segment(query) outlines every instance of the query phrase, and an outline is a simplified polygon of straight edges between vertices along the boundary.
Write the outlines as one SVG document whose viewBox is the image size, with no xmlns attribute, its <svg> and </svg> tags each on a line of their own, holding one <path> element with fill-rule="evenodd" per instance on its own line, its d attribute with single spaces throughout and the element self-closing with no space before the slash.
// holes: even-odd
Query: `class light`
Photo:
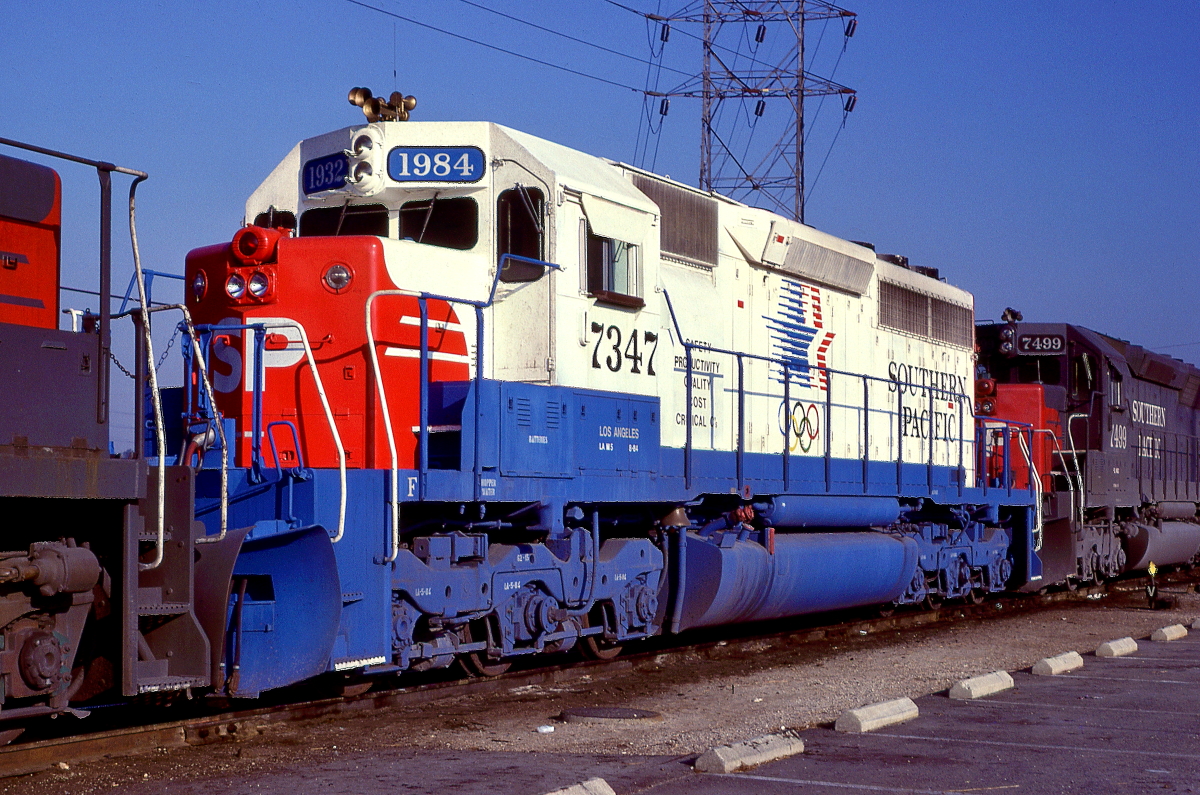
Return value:
<svg viewBox="0 0 1200 795">
<path fill-rule="evenodd" d="M 246 288 L 246 284 L 245 280 L 240 274 L 234 273 L 228 277 L 225 287 L 227 294 L 232 298 L 236 300 L 241 298 L 245 294 Z"/>
<path fill-rule="evenodd" d="M 260 298 L 266 294 L 270 285 L 269 280 L 266 274 L 260 271 L 256 271 L 251 276 L 248 283 L 249 292 L 255 297 Z"/>
<path fill-rule="evenodd" d="M 323 276 L 323 280 L 326 286 L 336 293 L 340 293 L 348 287 L 352 281 L 353 275 L 349 268 L 345 265 L 340 263 L 335 263 L 328 268 Z"/>
<path fill-rule="evenodd" d="M 203 271 L 198 271 L 194 277 L 192 283 L 193 294 L 195 301 L 199 302 L 204 298 L 207 288 L 207 279 Z"/>
</svg>

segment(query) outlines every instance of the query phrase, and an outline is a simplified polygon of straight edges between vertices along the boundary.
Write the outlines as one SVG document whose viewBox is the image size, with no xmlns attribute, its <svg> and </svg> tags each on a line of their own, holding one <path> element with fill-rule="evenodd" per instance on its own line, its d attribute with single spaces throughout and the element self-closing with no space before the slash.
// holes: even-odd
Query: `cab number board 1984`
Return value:
<svg viewBox="0 0 1200 795">
<path fill-rule="evenodd" d="M 484 154 L 479 148 L 471 146 L 457 147 L 424 147 L 406 146 L 392 148 L 388 153 L 387 174 L 393 180 L 403 182 L 455 182 L 466 183 L 477 182 L 484 176 L 485 166 Z"/>
<path fill-rule="evenodd" d="M 1061 335 L 1037 334 L 1039 335 L 1019 335 L 1017 339 L 1017 353 L 1025 355 L 1054 355 L 1062 353 L 1066 350 L 1065 338 Z"/>
</svg>

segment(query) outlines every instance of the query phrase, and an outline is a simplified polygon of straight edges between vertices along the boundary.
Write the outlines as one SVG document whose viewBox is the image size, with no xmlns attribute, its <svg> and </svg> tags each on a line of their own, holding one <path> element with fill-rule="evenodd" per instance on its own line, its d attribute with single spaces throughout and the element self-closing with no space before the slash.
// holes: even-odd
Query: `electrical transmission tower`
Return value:
<svg viewBox="0 0 1200 795">
<path fill-rule="evenodd" d="M 841 95 L 841 113 L 849 113 L 857 99 L 854 90 L 805 71 L 805 24 L 820 21 L 840 21 L 843 41 L 854 34 L 857 15 L 823 0 L 705 0 L 661 21 L 698 23 L 703 26 L 703 67 L 699 86 L 687 85 L 664 95 L 698 97 L 702 100 L 701 127 L 700 187 L 804 221 L 805 186 L 805 98 Z M 781 133 L 768 142 L 754 141 L 754 132 L 765 115 L 769 100 L 786 100 L 787 112 Z"/>
</svg>

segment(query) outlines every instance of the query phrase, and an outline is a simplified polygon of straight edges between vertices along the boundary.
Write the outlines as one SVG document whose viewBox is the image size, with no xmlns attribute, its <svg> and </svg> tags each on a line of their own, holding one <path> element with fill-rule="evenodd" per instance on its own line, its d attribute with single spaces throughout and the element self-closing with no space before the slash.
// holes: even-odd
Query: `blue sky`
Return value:
<svg viewBox="0 0 1200 795">
<path fill-rule="evenodd" d="M 1032 320 L 1075 322 L 1200 362 L 1200 278 L 1195 237 L 1200 227 L 1200 3 L 1171 0 L 1154 5 L 1107 2 L 917 2 L 846 2 L 860 22 L 833 78 L 858 90 L 858 99 L 809 199 L 807 221 L 824 230 L 911 257 L 975 293 L 979 318 L 993 318 L 1011 304 Z M 341 0 L 172 3 L 114 2 L 29 3 L 0 0 L 6 57 L 0 65 L 0 135 L 146 170 L 152 176 L 139 190 L 139 231 L 147 267 L 179 272 L 188 249 L 229 239 L 240 222 L 244 199 L 297 140 L 362 120 L 344 96 L 351 85 L 415 94 L 418 120 L 493 120 L 598 155 L 635 163 L 642 97 L 632 91 L 558 71 L 453 38 Z M 457 1 L 363 0 L 386 10 L 626 85 L 644 87 L 647 67 L 509 21 Z M 650 51 L 645 21 L 602 0 L 476 0 L 513 15 L 642 59 Z M 94 254 L 95 176 L 67 166 L 66 280 L 81 287 Z M 676 99 L 662 129 L 655 169 L 694 185 L 698 174 L 699 102 Z M 841 113 L 826 107 L 810 140 L 810 183 L 836 132 Z M 699 71 L 699 49 L 677 31 L 664 58 L 675 69 Z M 814 71 L 827 74 L 841 43 L 839 30 L 823 39 Z M 642 11 L 668 13 L 684 5 L 683 0 L 623 0 Z M 117 235 L 118 283 L 129 274 L 128 239 Z"/>
</svg>

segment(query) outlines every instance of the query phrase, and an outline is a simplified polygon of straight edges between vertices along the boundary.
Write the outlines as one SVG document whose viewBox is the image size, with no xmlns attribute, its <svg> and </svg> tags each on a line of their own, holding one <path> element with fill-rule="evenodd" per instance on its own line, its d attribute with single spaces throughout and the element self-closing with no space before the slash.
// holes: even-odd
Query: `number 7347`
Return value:
<svg viewBox="0 0 1200 795">
<path fill-rule="evenodd" d="M 645 364 L 645 374 L 652 376 L 656 375 L 653 363 L 659 339 L 658 333 L 633 329 L 626 337 L 617 325 L 606 325 L 593 321 L 590 325 L 591 333 L 598 335 L 592 358 L 592 368 L 602 369 L 601 358 L 603 352 L 603 365 L 611 372 L 619 372 L 627 366 L 632 374 L 643 374 L 643 360 Z M 642 352 L 648 348 L 649 354 Z M 639 332 L 641 343 L 639 347 Z"/>
</svg>

